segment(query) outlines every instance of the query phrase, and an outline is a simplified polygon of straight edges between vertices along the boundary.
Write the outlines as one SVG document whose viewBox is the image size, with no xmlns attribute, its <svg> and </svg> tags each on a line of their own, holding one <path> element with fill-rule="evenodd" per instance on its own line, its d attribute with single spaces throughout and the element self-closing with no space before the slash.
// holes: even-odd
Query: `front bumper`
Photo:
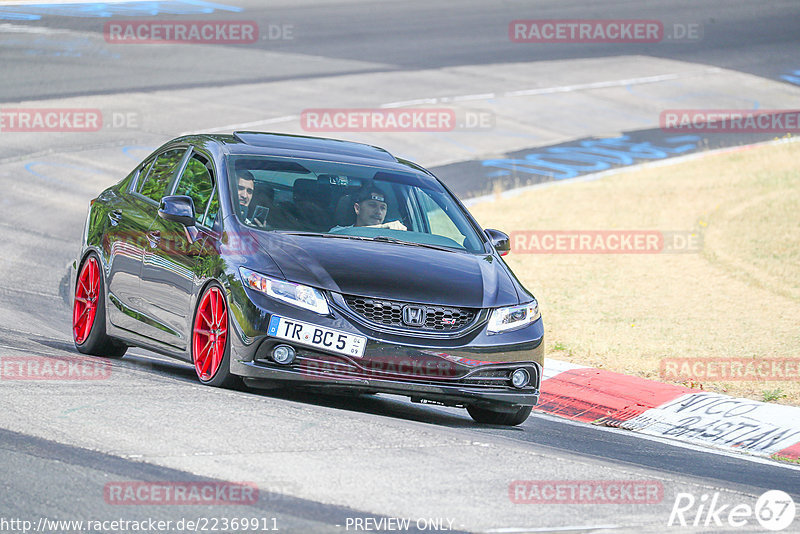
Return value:
<svg viewBox="0 0 800 534">
<path fill-rule="evenodd" d="M 276 382 L 291 382 L 300 387 L 320 388 L 335 391 L 346 391 L 366 393 L 379 393 L 394 394 L 409 397 L 415 402 L 438 404 L 453 406 L 468 405 L 489 406 L 496 409 L 501 405 L 508 406 L 509 410 L 522 406 L 533 406 L 538 403 L 539 388 L 529 388 L 517 390 L 509 388 L 477 388 L 466 385 L 448 384 L 440 384 L 369 378 L 316 377 L 310 380 L 290 369 L 276 368 L 263 369 L 251 362 L 242 364 L 250 368 L 250 373 L 244 376 L 245 385 L 254 388 L 273 388 Z"/>
<path fill-rule="evenodd" d="M 342 391 L 397 394 L 410 397 L 412 401 L 451 405 L 476 405 L 501 410 L 515 410 L 522 406 L 533 406 L 538 402 L 543 360 L 543 327 L 541 318 L 525 328 L 497 335 L 486 335 L 485 324 L 461 337 L 435 339 L 411 335 L 403 336 L 371 329 L 350 320 L 334 307 L 331 316 L 323 316 L 282 304 L 250 291 L 240 302 L 232 302 L 231 357 L 230 369 L 232 373 L 243 377 L 246 385 L 255 388 L 269 388 L 281 383 L 298 387 L 311 387 Z M 269 319 L 272 313 L 355 335 L 367 336 L 367 344 L 363 357 L 353 357 L 289 342 L 266 335 Z M 296 351 L 296 359 L 289 365 L 276 364 L 270 357 L 271 350 L 278 344 L 290 344 Z M 510 374 L 518 368 L 525 368 L 531 377 L 527 386 L 517 389 L 511 385 Z"/>
</svg>

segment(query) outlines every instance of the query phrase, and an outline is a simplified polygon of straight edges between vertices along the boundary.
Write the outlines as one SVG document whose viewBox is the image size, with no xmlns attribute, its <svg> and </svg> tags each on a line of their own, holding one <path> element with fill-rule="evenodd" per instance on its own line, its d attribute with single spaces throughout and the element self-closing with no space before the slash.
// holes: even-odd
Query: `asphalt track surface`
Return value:
<svg viewBox="0 0 800 534">
<path fill-rule="evenodd" d="M 62 33 L 67 42 L 31 53 L 6 44 L 0 54 L 5 76 L 0 93 L 1 102 L 140 90 L 167 89 L 263 82 L 287 79 L 320 81 L 320 76 L 351 73 L 413 70 L 484 64 L 547 61 L 636 54 L 706 64 L 774 78 L 799 68 L 796 57 L 798 10 L 795 1 L 771 1 L 768 6 L 747 2 L 677 0 L 668 4 L 642 1 L 613 1 L 594 4 L 576 0 L 535 2 L 511 1 L 492 3 L 470 0 L 455 5 L 445 1 L 363 2 L 359 1 L 281 2 L 230 2 L 242 11 L 219 9 L 208 15 L 185 7 L 186 16 L 161 11 L 163 20 L 180 18 L 254 20 L 262 27 L 291 25 L 293 39 L 263 39 L 254 45 L 228 45 L 199 59 L 191 48 L 155 58 L 148 49 L 117 47 L 104 52 L 92 51 L 80 37 Z M 699 24 L 702 29 L 698 42 L 677 39 L 671 43 L 632 44 L 623 48 L 614 43 L 577 46 L 566 44 L 532 47 L 509 42 L 508 22 L 519 19 L 641 19 L 662 21 L 668 29 L 674 24 Z M 102 34 L 104 18 L 48 15 L 45 11 L 40 20 L 26 20 L 26 26 Z M 254 48 L 267 53 L 296 54 L 329 60 L 323 64 L 275 65 L 268 56 L 236 55 L 244 49 L 248 52 Z M 5 7 L 7 11 L 39 14 L 36 10 Z M 144 10 L 132 14 L 131 18 L 143 18 Z"/>
<path fill-rule="evenodd" d="M 259 26 L 292 25 L 292 39 L 264 40 L 251 46 L 122 46 L 103 43 L 102 18 L 52 12 L 52 8 L 14 8 L 29 20 L 0 20 L 0 111 L 7 107 L 90 107 L 135 112 L 138 122 L 95 134 L 0 133 L 0 179 L 3 185 L 0 255 L 0 356 L 71 357 L 70 309 L 64 298 L 65 266 L 74 259 L 89 198 L 124 176 L 141 156 L 179 133 L 263 120 L 253 128 L 297 131 L 291 116 L 308 107 L 367 107 L 422 98 L 492 93 L 485 104 L 499 122 L 495 132 L 467 132 L 462 136 L 338 135 L 375 142 L 438 169 L 460 193 L 484 191 L 485 161 L 613 134 L 664 144 L 664 137 L 633 110 L 643 92 L 653 107 L 716 102 L 777 109 L 797 102 L 797 91 L 780 77 L 799 68 L 800 10 L 795 2 L 703 2 L 616 2 L 463 3 L 339 2 L 230 3 L 241 11 L 157 15 L 165 18 L 258 20 Z M 721 527 L 666 527 L 677 493 L 720 495 L 720 503 L 753 505 L 763 491 L 779 488 L 800 500 L 800 469 L 788 466 L 636 436 L 624 431 L 576 424 L 537 413 L 517 429 L 476 426 L 464 411 L 420 405 L 392 397 L 350 398 L 301 393 L 222 391 L 197 385 L 191 366 L 136 349 L 111 364 L 109 379 L 89 382 L 27 382 L 1 380 L 0 441 L 0 519 L 100 519 L 273 518 L 285 532 L 347 532 L 348 519 L 397 517 L 437 519 L 461 532 L 601 532 L 726 531 Z M 507 27 L 511 19 L 656 19 L 670 23 L 703 25 L 701 41 L 636 45 L 527 45 L 508 42 Z M 110 481 L 203 482 L 252 481 L 260 489 L 257 503 L 233 506 L 123 506 L 107 503 L 103 490 Z M 664 486 L 663 500 L 654 504 L 514 504 L 507 493 L 513 480 L 598 480 L 656 480 Z M 502 93 L 530 87 L 573 87 L 609 80 L 627 81 L 600 94 L 569 90 L 556 107 Z M 548 129 L 534 119 L 505 124 L 507 107 L 512 115 L 547 116 Z M 665 82 L 649 80 L 666 72 L 676 77 Z M 750 141 L 726 138 L 722 145 Z M 759 530 L 753 520 L 744 532 Z M 587 118 L 586 108 L 601 110 Z M 0 15 L 12 9 L 0 3 Z"/>
</svg>

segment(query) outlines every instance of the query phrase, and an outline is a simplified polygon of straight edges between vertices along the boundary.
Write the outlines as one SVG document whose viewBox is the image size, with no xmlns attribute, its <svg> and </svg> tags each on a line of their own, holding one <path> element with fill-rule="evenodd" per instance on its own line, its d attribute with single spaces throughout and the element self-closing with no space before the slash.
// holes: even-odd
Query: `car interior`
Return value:
<svg viewBox="0 0 800 534">
<path fill-rule="evenodd" d="M 468 239 L 469 230 L 458 228 L 469 223 L 451 211 L 454 207 L 441 204 L 441 195 L 408 183 L 408 176 L 380 170 L 364 168 L 360 174 L 341 172 L 333 175 L 329 169 L 316 173 L 294 161 L 281 161 L 263 158 L 237 158 L 234 163 L 235 175 L 245 169 L 254 177 L 254 194 L 242 222 L 253 227 L 266 230 L 344 234 L 371 238 L 375 236 L 372 228 L 355 226 L 354 202 L 365 186 L 375 186 L 385 194 L 387 206 L 385 222 L 399 221 L 407 230 L 383 229 L 381 235 L 401 240 L 478 251 L 483 247 L 477 238 Z"/>
<path fill-rule="evenodd" d="M 255 178 L 254 192 L 246 218 L 258 225 L 265 222 L 264 228 L 274 230 L 291 230 L 315 232 L 327 232 L 332 228 L 338 226 L 352 226 L 355 222 L 355 213 L 353 206 L 357 193 L 369 180 L 353 177 L 325 174 L 316 175 L 309 171 L 298 177 L 295 168 L 290 173 L 274 169 L 255 169 L 247 167 Z M 398 206 L 396 192 L 390 183 L 380 181 L 377 185 L 387 194 L 388 205 L 386 220 L 395 220 L 403 218 Z"/>
</svg>

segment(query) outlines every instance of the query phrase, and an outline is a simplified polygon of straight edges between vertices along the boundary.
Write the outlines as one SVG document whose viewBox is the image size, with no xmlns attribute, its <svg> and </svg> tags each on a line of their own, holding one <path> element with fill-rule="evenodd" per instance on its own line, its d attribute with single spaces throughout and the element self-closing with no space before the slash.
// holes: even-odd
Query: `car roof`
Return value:
<svg viewBox="0 0 800 534">
<path fill-rule="evenodd" d="M 366 144 L 335 139 L 266 132 L 237 131 L 232 134 L 202 134 L 183 137 L 174 141 L 202 142 L 215 142 L 223 146 L 225 151 L 232 155 L 266 155 L 314 159 L 379 166 L 389 169 L 430 173 L 416 164 L 397 158 L 382 148 Z"/>
</svg>

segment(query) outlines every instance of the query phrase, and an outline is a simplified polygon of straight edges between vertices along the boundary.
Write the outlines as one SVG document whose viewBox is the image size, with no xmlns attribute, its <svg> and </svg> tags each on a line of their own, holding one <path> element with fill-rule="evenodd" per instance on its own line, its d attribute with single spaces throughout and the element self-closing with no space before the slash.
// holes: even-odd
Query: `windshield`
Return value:
<svg viewBox="0 0 800 534">
<path fill-rule="evenodd" d="M 435 179 L 411 172 L 405 173 L 376 167 L 311 160 L 270 157 L 242 156 L 229 156 L 230 185 L 239 221 L 251 227 L 268 231 L 305 232 L 325 235 L 385 240 L 484 253 L 483 243 L 473 226 L 448 192 Z"/>
</svg>

